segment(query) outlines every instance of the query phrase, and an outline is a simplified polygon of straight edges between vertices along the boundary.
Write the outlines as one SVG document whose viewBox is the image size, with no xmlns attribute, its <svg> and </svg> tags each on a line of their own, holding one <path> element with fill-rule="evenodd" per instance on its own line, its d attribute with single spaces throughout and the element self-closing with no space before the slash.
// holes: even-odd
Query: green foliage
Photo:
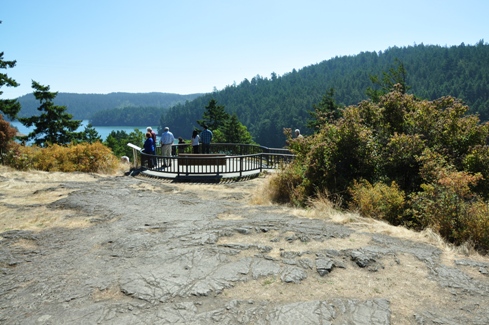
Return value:
<svg viewBox="0 0 489 325">
<path fill-rule="evenodd" d="M 275 193 L 291 193 L 278 195 L 281 201 L 288 199 L 290 203 L 304 206 L 319 193 L 329 193 L 335 197 L 340 196 L 344 206 L 359 210 L 363 215 L 385 220 L 396 225 L 403 225 L 420 229 L 431 226 L 448 240 L 457 244 L 467 241 L 473 242 L 480 249 L 489 249 L 487 240 L 489 229 L 483 228 L 488 222 L 487 201 L 489 191 L 489 124 L 480 122 L 476 115 L 466 115 L 469 109 L 460 100 L 447 96 L 432 101 L 416 99 L 413 95 L 404 93 L 399 85 L 394 85 L 393 91 L 383 95 L 376 101 L 362 101 L 358 105 L 346 107 L 339 119 L 331 119 L 312 135 L 304 138 L 291 139 L 291 129 L 286 130 L 289 147 L 296 155 L 296 160 L 274 181 Z"/>
<path fill-rule="evenodd" d="M 419 164 L 416 158 L 419 154 L 420 156 L 425 147 L 425 143 L 419 134 L 400 134 L 394 133 L 388 140 L 387 144 L 382 151 L 381 160 L 379 163 L 385 174 L 385 178 L 395 181 L 402 188 L 409 192 L 417 190 L 422 181 L 419 172 Z"/>
<path fill-rule="evenodd" d="M 91 123 L 89 123 L 85 128 L 83 132 L 82 133 L 82 139 L 80 139 L 84 142 L 93 143 L 99 141 L 97 142 L 102 142 L 101 136 L 98 133 Z"/>
<path fill-rule="evenodd" d="M 247 129 L 244 125 L 240 123 L 236 114 L 232 114 L 228 120 L 225 123 L 222 128 L 222 132 L 224 140 L 223 142 L 228 143 L 234 143 L 249 144 L 254 143 L 251 136 Z"/>
<path fill-rule="evenodd" d="M 134 131 L 128 134 L 124 131 L 119 130 L 111 132 L 108 136 L 104 143 L 107 147 L 111 148 L 115 156 L 120 157 L 125 156 L 132 157 L 132 148 L 128 147 L 126 143 L 131 143 L 140 147 L 143 147 L 145 139 L 145 135 L 138 129 L 134 129 Z"/>
<path fill-rule="evenodd" d="M 373 185 L 364 179 L 358 182 L 356 180 L 350 190 L 352 199 L 349 205 L 351 209 L 359 211 L 360 214 L 367 217 L 384 220 L 394 225 L 398 225 L 403 223 L 403 218 L 405 207 L 405 194 L 394 181 L 389 186 L 381 182 L 379 182 Z"/>
<path fill-rule="evenodd" d="M 110 125 L 127 126 L 150 125 L 156 120 L 160 118 L 164 111 L 164 109 L 159 107 L 134 107 L 130 107 L 109 109 L 110 110 L 105 110 L 94 113 L 90 118 L 91 124 L 98 126 L 112 126 Z"/>
<path fill-rule="evenodd" d="M 1 112 L 11 119 L 17 118 L 16 117 L 21 108 L 20 104 L 17 100 L 7 99 L 0 99 L 0 112 Z M 11 87 L 15 87 L 20 86 L 15 80 L 11 78 L 5 73 L 0 73 L 0 88 L 4 86 Z M 17 61 L 5 61 L 3 57 L 4 52 L 0 52 L 0 69 L 4 69 L 11 68 L 15 67 Z M 0 91 L 0 95 L 2 95 L 4 91 Z"/>
<path fill-rule="evenodd" d="M 309 114 L 311 115 L 311 119 L 307 123 L 308 128 L 318 132 L 323 126 L 331 121 L 338 119 L 341 115 L 340 106 L 336 104 L 334 97 L 334 89 L 330 88 L 322 98 L 319 104 L 313 104 L 313 110 Z"/>
<path fill-rule="evenodd" d="M 401 84 L 401 93 L 414 93 L 419 98 L 431 101 L 446 95 L 459 98 L 471 108 L 469 114 L 478 113 L 482 121 L 489 120 L 489 78 L 489 64 L 489 45 L 482 42 L 472 46 L 463 44 L 456 46 L 448 47 L 425 45 L 421 44 L 407 47 L 393 47 L 381 52 L 363 52 L 357 55 L 337 57 L 293 71 L 280 76 L 274 73 L 269 77 L 257 76 L 249 80 L 245 79 L 241 83 L 230 85 L 219 91 L 204 95 L 194 100 L 170 108 L 163 116 L 161 125 L 169 125 L 178 134 L 190 134 L 196 126 L 195 120 L 201 119 L 205 107 L 210 100 L 214 99 L 224 106 L 229 114 L 236 113 L 240 121 L 247 127 L 255 142 L 270 147 L 282 147 L 286 145 L 286 139 L 283 135 L 283 128 L 299 128 L 305 136 L 317 130 L 307 125 L 311 118 L 310 112 L 314 104 L 320 103 L 325 94 L 325 90 L 334 88 L 334 101 L 340 107 L 355 105 L 369 98 L 364 90 L 370 87 L 389 93 L 395 84 Z M 393 123 L 392 128 L 399 126 L 395 110 L 390 118 Z M 372 85 L 371 76 L 378 76 L 380 83 Z M 384 71 L 395 78 L 383 81 Z"/>
<path fill-rule="evenodd" d="M 147 121 L 158 120 L 163 112 L 170 107 L 178 104 L 182 104 L 189 100 L 193 100 L 203 94 L 194 94 L 184 95 L 165 93 L 124 93 L 120 92 L 105 94 L 88 94 L 66 93 L 59 92 L 56 98 L 56 105 L 68 106 L 68 111 L 74 118 L 82 120 L 91 120 L 92 124 L 98 126 L 104 125 L 111 126 L 115 125 L 134 126 L 152 124 Z M 38 115 L 37 108 L 37 101 L 31 93 L 17 98 L 22 107 L 18 115 L 21 117 L 26 117 Z"/>
<path fill-rule="evenodd" d="M 43 146 L 50 144 L 67 144 L 73 141 L 81 140 L 83 137 L 82 133 L 76 131 L 83 121 L 72 120 L 72 115 L 65 112 L 67 107 L 54 105 L 53 101 L 58 93 L 48 91 L 50 86 L 44 86 L 32 80 L 32 87 L 34 90 L 34 96 L 41 103 L 38 109 L 42 115 L 25 118 L 19 118 L 20 122 L 27 127 L 35 126 L 35 129 L 27 135 L 27 139 L 33 139 L 36 145 Z"/>
<path fill-rule="evenodd" d="M 62 146 L 56 144 L 47 146 L 43 148 L 36 146 L 21 146 L 16 143 L 11 143 L 5 155 L 4 160 L 5 164 L 19 170 L 28 170 L 33 169 L 37 170 L 50 171 L 72 172 L 77 171 L 83 172 L 112 173 L 117 170 L 119 163 L 117 158 L 112 154 L 111 150 L 99 142 L 91 144 L 87 143 L 73 144 Z"/>
<path fill-rule="evenodd" d="M 252 138 L 246 127 L 239 120 L 236 114 L 228 114 L 225 110 L 225 106 L 217 105 L 217 101 L 211 99 L 206 107 L 202 118 L 196 122 L 203 128 L 205 124 L 213 133 L 213 142 L 220 143 L 235 143 L 250 144 L 254 143 Z"/>
<path fill-rule="evenodd" d="M 485 200 L 489 200 L 489 147 L 484 145 L 476 145 L 471 148 L 466 155 L 463 160 L 463 169 L 470 173 L 475 174 L 479 174 L 483 176 L 479 181 L 474 187 L 474 191 L 482 196 Z"/>
<path fill-rule="evenodd" d="M 397 58 L 394 59 L 396 67 L 392 67 L 388 69 L 388 72 L 382 72 L 382 79 L 375 75 L 369 77 L 374 85 L 374 88 L 368 87 L 366 93 L 367 95 L 372 101 L 377 102 L 380 100 L 380 97 L 388 93 L 394 89 L 394 85 L 400 85 L 399 91 L 403 94 L 405 94 L 409 88 L 406 82 L 406 70 L 402 62 Z"/>
<path fill-rule="evenodd" d="M 225 110 L 224 106 L 220 105 L 217 105 L 217 101 L 215 99 L 211 99 L 208 104 L 205 108 L 202 119 L 196 122 L 203 128 L 205 124 L 209 129 L 213 130 L 217 130 L 223 127 L 230 116 Z"/>
</svg>

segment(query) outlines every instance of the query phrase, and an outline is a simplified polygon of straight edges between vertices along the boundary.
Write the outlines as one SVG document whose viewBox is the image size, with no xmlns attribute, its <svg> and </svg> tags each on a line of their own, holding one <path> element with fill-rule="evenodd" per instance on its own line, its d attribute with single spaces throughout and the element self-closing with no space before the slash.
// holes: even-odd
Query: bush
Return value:
<svg viewBox="0 0 489 325">
<path fill-rule="evenodd" d="M 415 193 L 411 196 L 411 209 L 413 217 L 417 219 L 422 227 L 429 227 L 436 231 L 444 238 L 450 242 L 457 244 L 461 244 L 470 240 L 481 244 L 480 235 L 474 236 L 472 227 L 475 225 L 487 225 L 487 207 L 479 197 L 471 191 L 471 187 L 475 185 L 483 177 L 479 174 L 470 174 L 466 172 L 454 171 L 448 168 L 440 167 L 435 170 L 436 179 L 432 182 L 421 185 L 422 191 Z M 484 230 L 478 229 L 476 231 L 482 233 L 489 233 L 489 228 Z M 479 215 L 483 210 L 485 214 Z"/>
<path fill-rule="evenodd" d="M 272 202 L 281 203 L 287 203 L 298 206 L 302 204 L 301 200 L 305 197 L 303 193 L 304 191 L 303 180 L 302 173 L 297 171 L 296 169 L 300 169 L 300 165 L 296 163 L 292 163 L 292 164 L 283 170 L 279 173 L 274 175 L 270 182 L 270 198 Z"/>
<path fill-rule="evenodd" d="M 350 208 L 358 211 L 362 216 L 369 217 L 376 219 L 384 220 L 394 225 L 399 225 L 403 223 L 403 215 L 405 208 L 405 194 L 394 181 L 390 186 L 380 182 L 373 185 L 373 187 L 367 180 L 363 180 L 359 182 L 355 181 L 353 186 L 350 189 L 351 195 Z"/>
<path fill-rule="evenodd" d="M 366 101 L 344 108 L 338 118 L 320 122 L 317 132 L 302 139 L 292 139 L 288 136 L 290 149 L 297 155 L 294 162 L 282 172 L 270 186 L 277 186 L 276 192 L 282 201 L 304 206 L 319 193 L 328 193 L 335 197 L 340 197 L 345 207 L 357 209 L 364 215 L 385 220 L 395 225 L 401 224 L 416 228 L 433 227 L 445 239 L 457 245 L 470 240 L 481 250 L 489 249 L 488 237 L 487 202 L 489 195 L 489 123 L 481 123 L 477 115 L 467 115 L 468 108 L 461 101 L 449 96 L 431 101 L 417 99 L 414 95 L 406 94 L 394 87 L 392 91 L 380 97 L 378 101 Z"/>
<path fill-rule="evenodd" d="M 99 142 L 91 143 L 72 144 L 67 146 L 54 145 L 50 145 L 45 148 L 41 148 L 36 146 L 28 147 L 21 146 L 15 143 L 11 143 L 4 157 L 4 163 L 18 170 L 27 170 L 32 169 L 48 171 L 74 172 L 72 171 L 105 173 L 112 173 L 118 168 L 119 162 L 117 158 L 112 153 L 110 149 Z"/>
</svg>

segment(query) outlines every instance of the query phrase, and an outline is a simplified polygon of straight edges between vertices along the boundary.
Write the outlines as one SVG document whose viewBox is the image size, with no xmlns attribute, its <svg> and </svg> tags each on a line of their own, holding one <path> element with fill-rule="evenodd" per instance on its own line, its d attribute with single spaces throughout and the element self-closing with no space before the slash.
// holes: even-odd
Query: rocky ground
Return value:
<svg viewBox="0 0 489 325">
<path fill-rule="evenodd" d="M 450 249 L 429 232 L 421 234 L 327 209 L 299 210 L 265 203 L 262 187 L 266 177 L 234 183 L 214 184 L 182 184 L 142 177 L 32 172 L 18 172 L 0 166 L 0 323 L 5 324 L 489 324 L 489 258 Z"/>
</svg>

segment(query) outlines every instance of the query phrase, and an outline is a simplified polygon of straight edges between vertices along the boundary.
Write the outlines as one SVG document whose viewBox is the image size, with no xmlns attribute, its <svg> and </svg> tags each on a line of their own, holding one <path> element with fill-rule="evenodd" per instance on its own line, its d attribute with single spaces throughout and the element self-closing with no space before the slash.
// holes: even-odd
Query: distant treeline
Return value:
<svg viewBox="0 0 489 325">
<path fill-rule="evenodd" d="M 183 103 L 201 96 L 203 94 L 194 94 L 184 95 L 154 92 L 150 93 L 127 93 L 117 92 L 119 93 L 99 94 L 58 93 L 54 101 L 56 105 L 66 106 L 68 113 L 72 114 L 74 119 L 83 120 L 90 120 L 99 112 L 106 110 L 112 110 L 113 116 L 120 116 L 116 109 L 129 109 L 125 112 L 130 112 L 132 108 L 140 112 L 139 107 L 147 107 L 156 108 L 161 111 L 156 115 L 153 114 L 154 111 L 148 112 L 143 111 L 144 116 L 139 117 L 145 121 L 141 124 L 130 121 L 125 124 L 120 123 L 121 118 L 116 119 L 110 124 L 95 124 L 94 120 L 93 125 L 145 125 L 152 121 L 158 120 L 164 110 L 179 103 Z M 31 93 L 18 98 L 22 108 L 19 114 L 20 117 L 27 117 L 40 114 L 37 109 L 40 105 Z M 122 119 L 127 121 L 130 117 Z M 129 114 L 133 117 L 137 114 Z M 54 88 L 50 91 L 56 91 Z"/>
<path fill-rule="evenodd" d="M 223 105 L 228 113 L 236 113 L 239 119 L 248 129 L 258 144 L 274 147 L 280 147 L 286 144 L 282 128 L 299 128 L 305 134 L 312 133 L 306 127 L 313 105 L 318 104 L 330 88 L 334 88 L 334 100 L 341 105 L 354 105 L 367 98 L 366 93 L 367 87 L 374 87 L 370 77 L 375 76 L 382 78 L 383 73 L 396 67 L 396 59 L 404 65 L 407 85 L 411 87 L 408 91 L 423 99 L 431 100 L 449 95 L 462 99 L 470 108 L 469 113 L 479 113 L 482 120 L 489 120 L 489 45 L 482 40 L 475 45 L 464 45 L 446 47 L 423 44 L 405 47 L 393 47 L 381 52 L 363 52 L 357 55 L 338 57 L 279 76 L 273 72 L 269 78 L 258 75 L 250 80 L 245 79 L 238 85 L 231 85 L 222 90 L 199 97 L 192 101 L 173 106 L 161 117 L 160 126 L 168 125 L 179 134 L 191 134 L 210 99 L 215 99 L 219 105 Z"/>
<path fill-rule="evenodd" d="M 198 128 L 197 120 L 201 118 L 205 108 L 211 99 L 215 99 L 218 105 L 223 105 L 229 114 L 235 113 L 241 123 L 247 127 L 255 142 L 269 147 L 281 147 L 285 145 L 284 128 L 298 128 L 306 135 L 312 132 L 307 126 L 313 106 L 319 103 L 324 95 L 333 87 L 335 103 L 346 106 L 356 104 L 367 98 L 366 89 L 375 86 L 371 80 L 372 75 L 382 78 L 383 74 L 394 68 L 400 61 L 406 72 L 406 82 L 409 87 L 408 93 L 414 94 L 419 98 L 431 100 L 450 95 L 463 100 L 470 108 L 469 113 L 478 113 L 482 121 L 489 121 L 489 45 L 482 40 L 476 44 L 445 47 L 434 45 L 417 45 L 405 47 L 394 47 L 378 52 L 365 52 L 352 56 L 336 57 L 280 76 L 272 72 L 270 77 L 256 76 L 250 80 L 246 79 L 239 84 L 229 85 L 222 90 L 207 94 L 184 95 L 161 93 L 141 93 L 81 94 L 59 93 L 55 101 L 56 104 L 66 106 L 75 119 L 89 119 L 95 125 L 152 125 L 158 120 L 160 127 L 169 126 L 178 134 L 191 134 L 194 128 Z M 38 104 L 31 94 L 19 98 L 22 108 L 19 116 L 29 116 L 37 114 Z"/>
<path fill-rule="evenodd" d="M 95 126 L 137 126 L 152 125 L 156 124 L 163 112 L 169 108 L 151 107 L 127 107 L 123 108 L 117 108 L 106 110 L 104 110 L 94 113 L 90 119 L 90 123 Z"/>
</svg>

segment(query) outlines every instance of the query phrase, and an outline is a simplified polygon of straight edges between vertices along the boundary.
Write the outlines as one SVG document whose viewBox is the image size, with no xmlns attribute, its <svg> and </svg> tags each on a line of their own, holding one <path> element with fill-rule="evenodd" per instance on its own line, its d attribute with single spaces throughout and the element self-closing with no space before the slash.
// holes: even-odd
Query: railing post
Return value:
<svg viewBox="0 0 489 325">
<path fill-rule="evenodd" d="M 243 156 L 240 156 L 240 177 L 242 177 L 243 165 Z"/>
<path fill-rule="evenodd" d="M 217 176 L 219 176 L 220 168 L 219 162 L 219 158 L 217 156 L 215 159 L 215 164 L 217 171 Z M 226 165 L 223 167 L 226 168 L 227 166 L 227 160 L 225 160 Z"/>
</svg>

